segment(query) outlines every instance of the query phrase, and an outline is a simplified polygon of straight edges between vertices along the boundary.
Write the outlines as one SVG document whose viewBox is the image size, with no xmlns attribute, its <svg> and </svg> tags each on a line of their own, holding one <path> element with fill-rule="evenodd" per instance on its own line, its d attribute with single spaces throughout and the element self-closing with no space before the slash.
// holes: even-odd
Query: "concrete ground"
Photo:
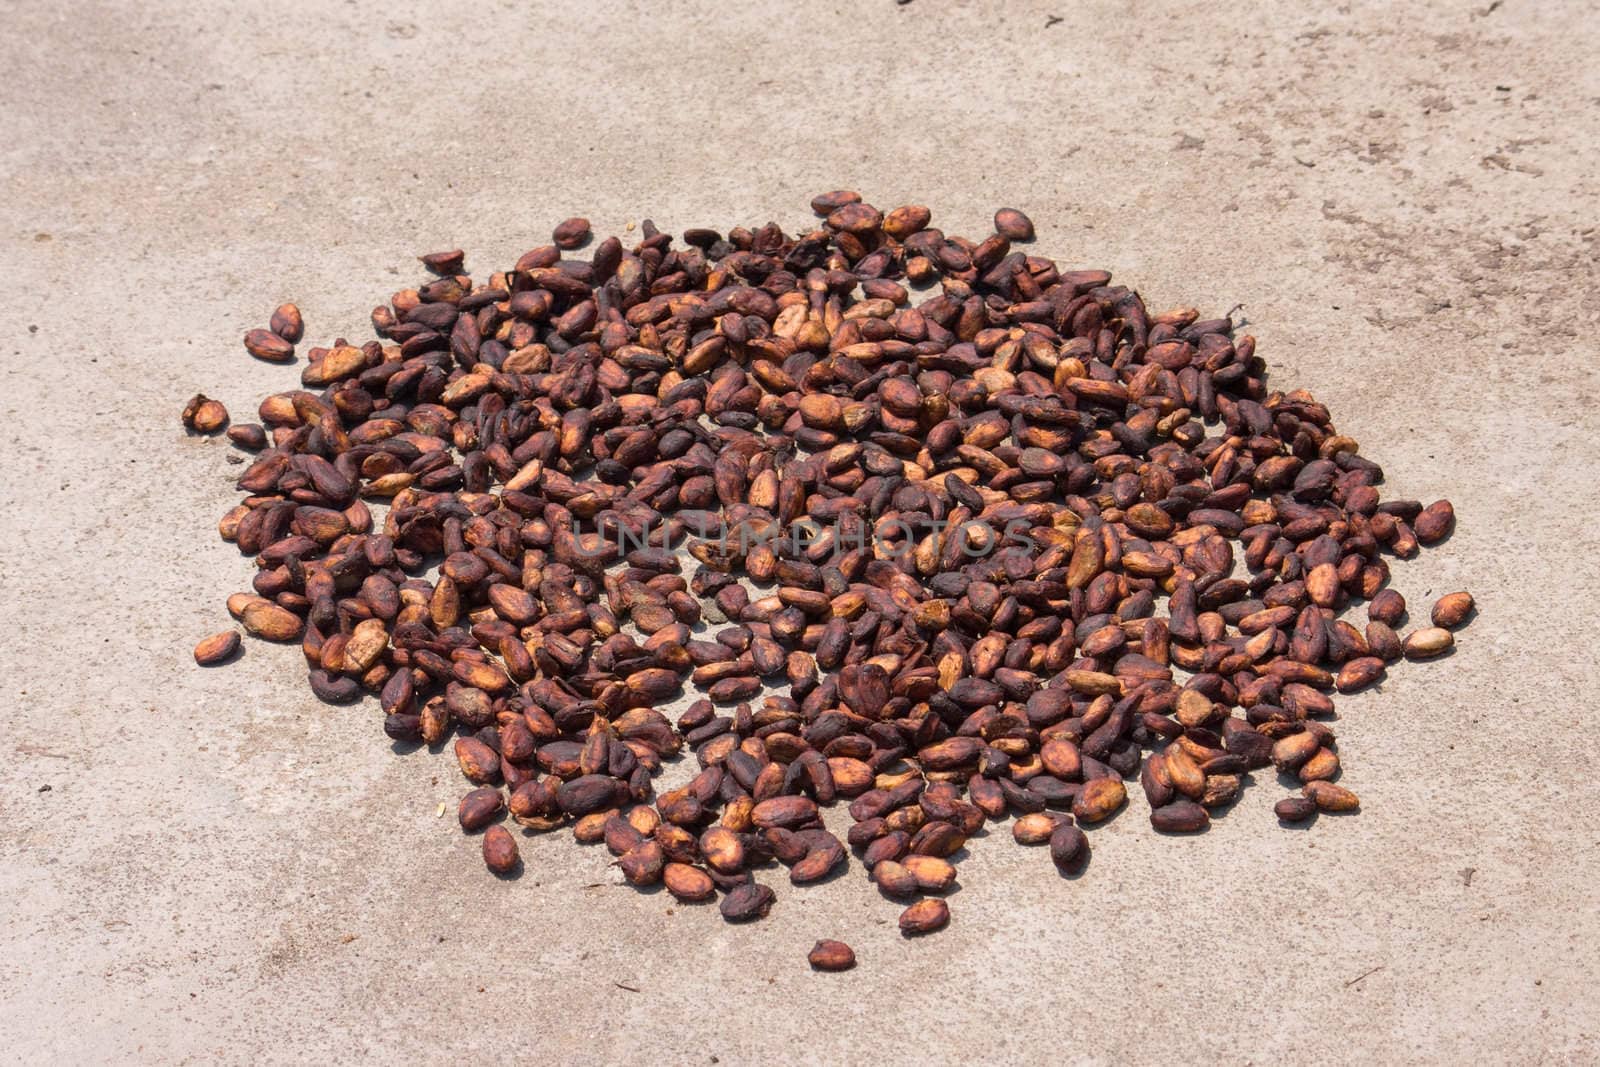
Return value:
<svg viewBox="0 0 1600 1067">
<path fill-rule="evenodd" d="M 687 1064 L 778 1062 L 1594 1062 L 1600 1058 L 1596 693 L 1596 347 L 1600 4 L 1527 0 L 1309 5 L 1050 0 L 704 4 L 64 3 L 8 6 L 0 47 L 0 242 L 8 282 L 0 328 L 0 686 L 0 1059 L 158 1062 L 500 1059 Z M 567 214 L 586 213 L 604 235 L 648 214 L 664 227 L 806 221 L 809 196 L 844 185 L 884 207 L 921 200 L 947 230 L 977 235 L 1002 203 L 1031 214 L 1043 253 L 1112 270 L 1156 306 L 1190 303 L 1217 314 L 1240 302 L 1278 387 L 1309 387 L 1390 474 L 1389 494 L 1453 499 L 1461 520 L 1452 541 L 1395 570 L 1417 617 L 1440 592 L 1472 589 L 1481 612 L 1446 662 L 1398 666 L 1380 689 L 1340 701 L 1342 753 L 1362 814 L 1280 830 L 1269 774 L 1208 835 L 1178 840 L 1152 834 L 1141 801 L 1093 835 L 1095 863 L 1072 881 L 1001 829 L 971 843 L 946 933 L 908 943 L 859 870 L 811 891 L 787 886 L 766 923 L 735 929 L 709 910 L 622 889 L 605 853 L 557 835 L 525 841 L 522 879 L 496 882 L 453 822 L 461 781 L 447 758 L 392 753 L 372 707 L 329 709 L 307 692 L 298 651 L 251 642 L 233 667 L 203 672 L 189 658 L 195 640 L 229 623 L 221 602 L 251 571 L 213 526 L 235 496 L 225 443 L 184 437 L 176 415 L 196 390 L 221 398 L 241 418 L 297 374 L 248 359 L 238 339 L 284 298 L 300 302 L 312 341 L 364 337 L 371 305 L 418 274 L 413 254 L 460 244 L 477 272 L 508 264 Z M 849 940 L 862 964 L 843 976 L 811 973 L 803 957 L 819 936 Z"/>
</svg>

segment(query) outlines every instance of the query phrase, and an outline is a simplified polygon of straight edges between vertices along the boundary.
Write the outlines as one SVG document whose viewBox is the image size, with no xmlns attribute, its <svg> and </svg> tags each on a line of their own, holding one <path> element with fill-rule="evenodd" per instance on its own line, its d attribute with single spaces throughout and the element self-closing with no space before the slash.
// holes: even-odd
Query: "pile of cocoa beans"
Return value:
<svg viewBox="0 0 1600 1067">
<path fill-rule="evenodd" d="M 510 268 L 474 283 L 458 250 L 421 257 L 434 279 L 395 294 L 371 314 L 376 340 L 309 348 L 299 388 L 266 397 L 254 423 L 227 430 L 237 447 L 261 453 L 237 483 L 248 496 L 221 519 L 220 534 L 257 563 L 253 590 L 228 600 L 247 633 L 302 646 L 314 694 L 336 704 L 376 696 L 390 739 L 454 755 L 469 786 L 458 816 L 498 875 L 520 869 L 516 832 L 563 828 L 610 849 L 626 882 L 719 905 L 730 922 L 766 915 L 778 864 L 797 885 L 831 877 L 856 853 L 880 892 L 905 904 L 904 933 L 940 930 L 966 841 L 996 819 L 1069 872 L 1087 861 L 1090 827 L 1117 814 L 1136 779 L 1158 832 L 1201 832 L 1261 769 L 1295 791 L 1275 809 L 1288 822 L 1359 806 L 1340 777 L 1331 696 L 1374 684 L 1394 660 L 1443 654 L 1474 608 L 1466 592 L 1442 598 L 1428 627 L 1400 636 L 1406 612 L 1388 564 L 1450 536 L 1452 505 L 1380 498 L 1381 471 L 1307 391 L 1269 391 L 1254 339 L 1189 307 L 1152 313 L 1135 290 L 1022 250 L 1034 227 L 1020 211 L 1002 209 L 981 241 L 944 234 L 918 204 L 883 212 L 844 190 L 816 197 L 811 229 L 688 229 L 679 244 L 645 220 L 632 244 L 610 236 L 583 259 L 565 254 L 591 241 L 588 220 L 570 219 Z M 257 358 L 294 362 L 302 317 L 288 304 L 244 341 Z M 196 396 L 183 421 L 208 434 L 228 423 L 219 403 Z M 657 772 L 688 757 L 699 767 L 687 785 L 657 793 Z M 195 649 L 202 664 L 236 656 L 237 634 L 218 634 Z M 844 801 L 854 822 L 843 842 L 825 827 L 819 810 Z M 831 970 L 854 962 L 848 945 L 820 943 L 812 962 Z M 673 722 L 663 712 L 691 687 L 700 693 Z M 1364 628 L 1340 617 L 1365 600 Z"/>
</svg>

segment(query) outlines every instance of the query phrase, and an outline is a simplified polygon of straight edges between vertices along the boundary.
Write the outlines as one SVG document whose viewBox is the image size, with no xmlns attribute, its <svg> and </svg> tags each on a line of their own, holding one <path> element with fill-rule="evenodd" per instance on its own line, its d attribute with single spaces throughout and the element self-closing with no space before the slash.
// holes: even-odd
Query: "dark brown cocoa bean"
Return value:
<svg viewBox="0 0 1600 1067">
<path fill-rule="evenodd" d="M 1307 797 L 1288 797 L 1277 802 L 1274 807 L 1274 812 L 1280 820 L 1290 823 L 1302 822 L 1310 818 L 1316 813 L 1317 805 Z"/>
<path fill-rule="evenodd" d="M 1070 869 L 1080 864 L 1089 852 L 1087 838 L 1080 829 L 1070 823 L 1063 823 L 1057 827 L 1051 836 L 1049 843 L 1052 861 L 1059 867 Z"/>
<path fill-rule="evenodd" d="M 724 919 L 730 922 L 747 922 L 766 917 L 775 899 L 775 893 L 770 887 L 751 882 L 738 886 L 729 891 L 720 904 L 720 911 Z"/>
<path fill-rule="evenodd" d="M 1205 808 L 1195 802 L 1187 800 L 1177 800 L 1161 807 L 1153 809 L 1150 816 L 1151 825 L 1159 831 L 1167 833 L 1185 833 L 1203 831 L 1209 824 L 1210 818 Z"/>
</svg>

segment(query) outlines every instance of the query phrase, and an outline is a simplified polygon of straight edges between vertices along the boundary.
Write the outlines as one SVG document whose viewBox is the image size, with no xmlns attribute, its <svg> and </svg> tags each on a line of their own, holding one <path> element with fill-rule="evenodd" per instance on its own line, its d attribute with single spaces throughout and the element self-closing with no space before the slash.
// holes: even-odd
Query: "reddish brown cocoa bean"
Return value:
<svg viewBox="0 0 1600 1067">
<path fill-rule="evenodd" d="M 919 855 L 908 855 L 902 859 L 903 866 L 916 878 L 918 886 L 923 892 L 942 892 L 954 883 L 956 876 L 956 868 L 946 860 L 938 857 Z"/>
<path fill-rule="evenodd" d="M 1056 815 L 1045 813 L 1022 815 L 1013 825 L 1013 838 L 1018 844 L 1031 845 L 1047 843 L 1060 821 Z"/>
<path fill-rule="evenodd" d="M 1418 514 L 1413 523 L 1416 540 L 1425 545 L 1433 545 L 1442 541 L 1450 535 L 1455 525 L 1455 516 L 1453 507 L 1448 500 L 1440 500 L 1431 505 Z"/>
<path fill-rule="evenodd" d="M 824 939 L 817 942 L 808 955 L 808 962 L 813 969 L 821 971 L 842 971 L 852 969 L 856 963 L 856 957 L 852 948 L 843 942 Z"/>
<path fill-rule="evenodd" d="M 240 646 L 240 639 L 237 631 L 230 630 L 217 633 L 205 638 L 196 645 L 193 655 L 196 663 L 202 666 L 213 666 L 227 661 L 236 653 Z"/>
<path fill-rule="evenodd" d="M 1382 622 L 1391 627 L 1398 626 L 1406 615 L 1406 607 L 1404 599 L 1399 593 L 1391 589 L 1385 589 L 1378 592 L 1372 599 L 1368 606 L 1368 614 L 1370 618 Z"/>
<path fill-rule="evenodd" d="M 994 215 L 994 225 L 997 233 L 1008 240 L 1025 242 L 1034 240 L 1034 228 L 1030 219 L 1020 211 L 1012 208 L 1002 208 Z"/>
<path fill-rule="evenodd" d="M 474 738 L 460 738 L 455 742 L 454 751 L 462 773 L 470 782 L 487 783 L 497 781 L 500 776 L 500 766 L 498 754 L 486 744 Z"/>
<path fill-rule="evenodd" d="M 927 898 L 911 905 L 902 912 L 899 919 L 899 926 L 903 934 L 910 936 L 927 934 L 938 931 L 948 924 L 950 917 L 949 907 L 943 900 L 936 898 Z"/>
<path fill-rule="evenodd" d="M 499 816 L 504 807 L 504 799 L 499 789 L 485 786 L 472 790 L 463 797 L 458 808 L 458 820 L 463 830 L 470 832 L 483 828 Z"/>
<path fill-rule="evenodd" d="M 1081 822 L 1096 822 L 1104 820 L 1116 812 L 1126 800 L 1126 790 L 1121 781 L 1115 778 L 1098 778 L 1086 783 L 1072 804 L 1073 815 Z"/>
<path fill-rule="evenodd" d="M 1435 602 L 1431 612 L 1431 619 L 1434 626 L 1452 629 L 1461 625 L 1472 615 L 1475 609 L 1475 603 L 1470 593 L 1463 591 L 1444 595 Z"/>
<path fill-rule="evenodd" d="M 715 887 L 711 878 L 703 870 L 687 864 L 669 861 L 665 866 L 663 873 L 663 880 L 669 892 L 680 901 L 688 903 L 697 903 L 707 901 L 715 896 Z"/>
<path fill-rule="evenodd" d="M 183 425 L 192 432 L 209 435 L 219 432 L 227 425 L 229 417 L 227 410 L 220 402 L 208 398 L 203 394 L 196 394 L 184 407 L 181 417 Z"/>
<path fill-rule="evenodd" d="M 497 874 L 508 874 L 516 870 L 520 863 L 520 855 L 515 839 L 505 827 L 498 825 L 490 825 L 483 838 L 482 850 L 485 863 L 489 870 Z"/>
<path fill-rule="evenodd" d="M 261 426 L 252 423 L 230 425 L 227 430 L 227 436 L 234 445 L 242 450 L 255 452 L 264 449 L 268 443 L 267 435 Z"/>
<path fill-rule="evenodd" d="M 1326 781 L 1314 781 L 1307 784 L 1303 790 L 1305 797 L 1313 802 L 1319 811 L 1332 812 L 1341 812 L 1352 811 L 1359 807 L 1359 801 L 1355 794 L 1347 789 Z"/>
<path fill-rule="evenodd" d="M 619 867 L 629 884 L 639 887 L 653 885 L 661 881 L 666 861 L 662 847 L 657 841 L 645 841 L 620 857 L 617 862 Z"/>
<path fill-rule="evenodd" d="M 581 217 L 572 217 L 555 226 L 552 237 L 557 247 L 569 250 L 581 247 L 587 240 L 590 234 L 590 224 L 588 219 Z"/>
<path fill-rule="evenodd" d="M 294 344 L 267 329 L 253 329 L 245 334 L 244 345 L 252 356 L 265 361 L 277 363 L 285 363 L 291 361 L 294 355 Z"/>
<path fill-rule="evenodd" d="M 426 254 L 419 257 L 425 268 L 435 274 L 443 276 L 452 276 L 457 274 L 463 269 L 465 253 L 462 249 L 451 250 Z"/>
<path fill-rule="evenodd" d="M 304 330 L 303 321 L 299 308 L 294 303 L 283 303 L 275 309 L 269 321 L 269 330 L 290 345 L 298 344 L 302 339 Z"/>
</svg>

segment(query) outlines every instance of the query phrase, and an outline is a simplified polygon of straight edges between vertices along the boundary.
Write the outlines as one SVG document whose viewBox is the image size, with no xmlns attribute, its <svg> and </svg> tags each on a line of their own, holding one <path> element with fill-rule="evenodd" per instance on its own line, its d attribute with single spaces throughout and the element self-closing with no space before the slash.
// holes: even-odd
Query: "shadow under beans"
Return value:
<svg viewBox="0 0 1600 1067">
<path fill-rule="evenodd" d="M 638 886 L 625 881 L 619 884 L 604 883 L 606 888 L 614 888 L 627 890 L 644 897 L 656 897 L 667 892 L 665 884 L 659 881 L 648 885 Z M 615 866 L 614 863 L 607 866 Z"/>
<path fill-rule="evenodd" d="M 944 859 L 953 866 L 958 866 L 962 863 L 971 858 L 971 854 L 967 847 L 964 845 L 947 856 L 943 857 L 938 857 Z M 969 836 L 969 841 L 973 838 Z M 974 837 L 978 835 L 971 835 Z"/>
<path fill-rule="evenodd" d="M 350 707 L 360 704 L 368 696 L 368 692 L 352 684 L 350 691 L 342 693 L 331 691 L 325 688 L 319 691 L 316 687 L 312 687 L 313 696 L 322 704 L 333 707 Z"/>
<path fill-rule="evenodd" d="M 1052 862 L 1059 877 L 1068 881 L 1076 881 L 1085 875 L 1092 863 L 1093 848 L 1091 846 L 1085 848 L 1079 856 L 1074 858 L 1073 862 L 1063 865 Z"/>
<path fill-rule="evenodd" d="M 1341 819 L 1349 817 L 1359 816 L 1362 810 L 1359 808 L 1341 811 L 1332 811 L 1320 809 L 1306 822 L 1311 822 L 1321 818 Z"/>
<path fill-rule="evenodd" d="M 1450 529 L 1441 537 L 1425 544 L 1419 541 L 1418 555 L 1422 549 L 1434 549 L 1449 544 L 1454 537 L 1456 532 L 1454 524 L 1452 523 Z M 1415 554 L 1410 558 L 1415 558 Z"/>
</svg>

